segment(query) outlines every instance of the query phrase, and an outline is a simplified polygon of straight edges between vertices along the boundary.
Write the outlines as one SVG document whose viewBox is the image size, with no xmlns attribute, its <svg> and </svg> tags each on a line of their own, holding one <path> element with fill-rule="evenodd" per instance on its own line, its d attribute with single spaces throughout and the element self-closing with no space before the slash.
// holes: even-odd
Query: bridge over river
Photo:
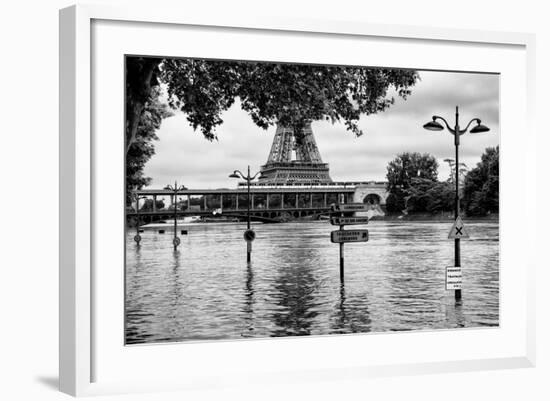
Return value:
<svg viewBox="0 0 550 401">
<path fill-rule="evenodd" d="M 250 185 L 250 211 L 252 219 L 267 222 L 275 222 L 306 218 L 317 218 L 321 215 L 329 212 L 331 203 L 343 203 L 362 202 L 372 204 L 375 210 L 385 205 L 387 194 L 384 182 L 362 182 L 360 183 L 333 183 L 318 185 L 284 185 L 280 186 L 266 185 Z M 136 203 L 126 210 L 127 219 L 135 221 L 136 217 L 142 222 L 148 222 L 182 216 L 223 216 L 241 219 L 246 217 L 248 205 L 247 201 L 248 191 L 246 184 L 240 185 L 234 189 L 183 189 L 178 191 L 175 198 L 173 190 L 165 189 L 144 189 L 135 192 L 140 199 L 139 209 L 136 213 Z"/>
</svg>

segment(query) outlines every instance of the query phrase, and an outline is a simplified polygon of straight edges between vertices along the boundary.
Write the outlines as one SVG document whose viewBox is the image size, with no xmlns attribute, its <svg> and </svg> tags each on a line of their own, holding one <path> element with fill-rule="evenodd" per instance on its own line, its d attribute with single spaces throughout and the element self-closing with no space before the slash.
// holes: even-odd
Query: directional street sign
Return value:
<svg viewBox="0 0 550 401">
<path fill-rule="evenodd" d="M 344 283 L 344 244 L 352 242 L 367 242 L 369 239 L 369 233 L 367 229 L 341 230 L 331 231 L 331 243 L 339 243 L 340 253 L 340 281 Z M 342 213 L 346 212 L 351 213 L 359 212 L 369 210 L 369 205 L 362 203 L 342 203 L 330 205 L 332 213 Z M 332 215 L 330 221 L 331 225 L 336 225 L 342 228 L 346 225 L 354 225 L 367 224 L 369 220 L 369 217 L 345 217 Z"/>
<path fill-rule="evenodd" d="M 346 204 L 336 204 L 332 206 L 333 211 L 338 212 L 350 212 L 363 211 L 367 211 L 369 207 L 369 205 L 364 203 L 348 203 Z"/>
<path fill-rule="evenodd" d="M 246 229 L 243 236 L 246 242 L 247 241 L 249 243 L 253 241 L 254 241 L 255 237 L 255 232 L 251 229 Z"/>
<path fill-rule="evenodd" d="M 459 266 L 446 266 L 446 290 L 458 290 L 462 289 L 462 268 Z"/>
<path fill-rule="evenodd" d="M 366 217 L 331 217 L 330 221 L 332 225 L 355 225 L 368 224 L 370 218 Z"/>
<path fill-rule="evenodd" d="M 449 233 L 448 238 L 449 239 L 454 239 L 469 238 L 469 236 L 466 231 L 464 224 L 460 216 L 458 216 L 453 225 Z"/>
<path fill-rule="evenodd" d="M 359 242 L 367 242 L 369 238 L 368 230 L 360 229 L 362 230 L 339 230 L 331 232 L 331 242 L 336 243 Z"/>
</svg>

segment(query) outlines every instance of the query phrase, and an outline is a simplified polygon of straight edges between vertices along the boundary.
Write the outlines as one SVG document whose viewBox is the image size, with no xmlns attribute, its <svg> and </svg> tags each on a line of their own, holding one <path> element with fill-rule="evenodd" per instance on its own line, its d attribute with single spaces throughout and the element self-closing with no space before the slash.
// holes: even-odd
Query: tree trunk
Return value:
<svg viewBox="0 0 550 401">
<path fill-rule="evenodd" d="M 127 137 L 126 150 L 127 155 L 131 147 L 136 141 L 137 130 L 139 125 L 139 121 L 142 113 L 144 109 L 145 103 L 137 101 L 131 101 L 131 99 L 128 103 L 127 112 L 127 132 L 126 139 Z"/>
<path fill-rule="evenodd" d="M 137 132 L 141 116 L 145 108 L 146 103 L 149 99 L 152 87 L 158 84 L 156 76 L 161 59 L 142 58 L 128 57 L 126 61 L 126 155 L 136 140 Z"/>
</svg>

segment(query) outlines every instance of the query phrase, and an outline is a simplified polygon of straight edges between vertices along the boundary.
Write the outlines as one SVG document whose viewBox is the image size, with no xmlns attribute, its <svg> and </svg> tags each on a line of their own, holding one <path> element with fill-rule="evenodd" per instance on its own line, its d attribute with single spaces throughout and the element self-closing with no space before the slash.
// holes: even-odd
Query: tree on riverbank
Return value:
<svg viewBox="0 0 550 401">
<path fill-rule="evenodd" d="M 464 197 L 461 205 L 468 216 L 483 216 L 492 213 L 499 213 L 499 146 L 487 148 L 482 156 L 480 161 L 475 168 L 469 171 L 465 178 L 464 187 Z"/>
<path fill-rule="evenodd" d="M 386 203 L 386 208 L 389 213 L 400 213 L 408 209 L 425 210 L 426 201 L 423 193 L 431 183 L 437 182 L 438 170 L 438 163 L 434 156 L 427 154 L 422 154 L 415 152 L 405 152 L 396 156 L 396 158 L 388 163 L 386 176 L 387 180 L 386 187 L 389 193 Z"/>
<path fill-rule="evenodd" d="M 156 132 L 160 127 L 162 120 L 173 115 L 166 104 L 160 100 L 160 88 L 156 87 L 151 92 L 149 100 L 146 104 L 138 122 L 133 144 L 128 151 L 126 155 L 126 205 L 130 205 L 132 201 L 131 193 L 135 189 L 140 189 L 150 183 L 151 179 L 143 174 L 143 169 L 145 165 L 155 153 L 154 145 L 154 141 L 158 140 Z"/>
<path fill-rule="evenodd" d="M 455 185 L 456 175 L 456 169 L 455 160 L 447 158 L 443 160 L 448 164 L 450 172 L 449 177 L 447 181 L 454 185 Z M 464 181 L 465 177 L 468 172 L 468 166 L 464 163 L 459 163 L 459 171 L 458 169 L 459 177 L 459 191 L 462 193 L 464 185 Z"/>
<path fill-rule="evenodd" d="M 434 157 L 428 154 L 410 153 L 404 153 L 399 155 L 387 165 L 387 188 L 389 195 L 386 201 L 386 209 L 388 213 L 430 213 L 434 214 L 453 211 L 455 199 L 455 183 L 453 178 L 442 182 L 437 180 L 437 162 Z M 499 209 L 499 146 L 495 148 L 487 148 L 476 167 L 466 173 L 461 194 L 461 207 L 468 216 L 484 216 L 491 213 L 498 213 Z"/>
<path fill-rule="evenodd" d="M 426 213 L 430 213 L 434 214 L 452 211 L 454 207 L 455 195 L 455 189 L 454 184 L 448 181 L 441 182 L 425 179 L 417 178 L 413 180 L 412 184 L 406 192 L 408 197 L 407 208 L 408 212 Z"/>
</svg>

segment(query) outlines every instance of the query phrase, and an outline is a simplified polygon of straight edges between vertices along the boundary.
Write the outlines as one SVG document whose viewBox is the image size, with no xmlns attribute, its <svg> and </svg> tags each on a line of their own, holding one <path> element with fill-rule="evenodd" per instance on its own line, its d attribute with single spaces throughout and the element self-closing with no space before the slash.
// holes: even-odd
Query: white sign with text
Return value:
<svg viewBox="0 0 550 401">
<path fill-rule="evenodd" d="M 462 268 L 459 266 L 446 266 L 446 290 L 455 290 L 462 289 Z"/>
</svg>

